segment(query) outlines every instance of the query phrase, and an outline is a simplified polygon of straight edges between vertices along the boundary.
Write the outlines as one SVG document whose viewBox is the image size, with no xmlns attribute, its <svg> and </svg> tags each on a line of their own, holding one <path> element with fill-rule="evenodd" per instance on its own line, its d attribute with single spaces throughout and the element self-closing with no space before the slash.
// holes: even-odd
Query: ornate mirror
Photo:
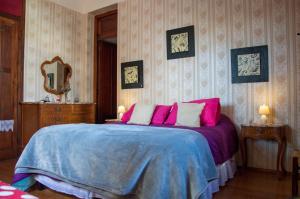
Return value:
<svg viewBox="0 0 300 199">
<path fill-rule="evenodd" d="M 46 61 L 42 63 L 41 68 L 41 72 L 44 78 L 44 89 L 48 92 L 57 95 L 61 95 L 65 93 L 66 92 L 70 91 L 70 85 L 69 81 L 72 75 L 72 69 L 70 65 L 66 63 L 64 63 L 60 57 L 56 56 L 50 61 Z"/>
</svg>

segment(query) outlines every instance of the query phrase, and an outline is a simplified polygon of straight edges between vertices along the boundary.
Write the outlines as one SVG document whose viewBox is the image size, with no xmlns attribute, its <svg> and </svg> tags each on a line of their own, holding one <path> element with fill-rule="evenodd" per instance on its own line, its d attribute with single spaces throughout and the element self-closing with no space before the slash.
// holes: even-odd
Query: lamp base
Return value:
<svg viewBox="0 0 300 199">
<path fill-rule="evenodd" d="M 262 124 L 266 125 L 267 123 L 267 116 L 265 115 L 261 115 L 260 122 Z"/>
</svg>

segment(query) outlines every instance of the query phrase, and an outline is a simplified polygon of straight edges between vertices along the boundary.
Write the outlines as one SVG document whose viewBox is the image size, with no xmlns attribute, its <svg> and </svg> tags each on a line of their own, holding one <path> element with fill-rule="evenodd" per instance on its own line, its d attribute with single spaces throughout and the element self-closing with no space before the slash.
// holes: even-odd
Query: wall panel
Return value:
<svg viewBox="0 0 300 199">
<path fill-rule="evenodd" d="M 64 61 L 72 66 L 73 72 L 71 80 L 71 90 L 70 95 L 72 99 L 75 97 L 79 97 L 81 101 L 89 102 L 92 101 L 93 91 L 92 85 L 93 69 L 93 17 L 76 12 L 45 0 L 26 0 L 26 6 L 25 29 L 24 81 L 24 101 L 38 101 L 47 95 L 43 88 L 43 78 L 40 71 L 40 66 L 43 61 L 50 60 L 57 55 L 61 57 Z"/>
<path fill-rule="evenodd" d="M 295 31 L 299 28 L 300 21 L 299 17 L 300 9 L 299 0 L 166 0 L 162 1 L 154 0 L 125 0 L 119 4 L 120 19 L 119 24 L 120 29 L 119 40 L 121 46 L 119 50 L 119 62 L 144 59 L 144 71 L 145 89 L 133 90 L 118 90 L 119 103 L 127 106 L 138 101 L 149 103 L 166 103 L 170 104 L 175 101 L 180 101 L 206 97 L 218 97 L 222 99 L 223 112 L 230 116 L 238 126 L 243 123 L 259 119 L 257 112 L 258 106 L 263 103 L 271 104 L 272 112 L 272 119 L 276 122 L 281 122 L 289 124 L 291 131 L 289 150 L 293 147 L 300 147 L 298 126 L 300 114 L 299 95 L 299 62 L 299 35 L 297 39 Z M 270 69 L 269 73 L 270 81 L 266 83 L 240 84 L 231 84 L 230 49 L 250 46 L 269 45 L 269 63 Z M 172 60 L 166 60 L 166 51 L 165 30 L 182 27 L 189 25 L 195 25 L 196 43 L 196 57 Z M 254 167 L 275 169 L 277 146 L 273 143 L 260 141 L 249 143 L 249 164 Z M 136 39 L 124 36 L 123 34 L 134 34 Z M 132 17 L 142 19 L 134 24 Z M 136 50 L 142 53 L 134 53 Z"/>
</svg>

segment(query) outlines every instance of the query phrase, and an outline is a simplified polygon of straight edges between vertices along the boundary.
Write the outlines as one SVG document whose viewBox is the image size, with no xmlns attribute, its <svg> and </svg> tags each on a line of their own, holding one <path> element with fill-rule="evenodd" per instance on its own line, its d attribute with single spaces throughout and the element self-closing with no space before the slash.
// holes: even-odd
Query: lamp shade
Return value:
<svg viewBox="0 0 300 199">
<path fill-rule="evenodd" d="M 259 109 L 259 114 L 262 115 L 269 115 L 270 114 L 270 110 L 268 106 L 264 104 L 260 106 Z"/>
<path fill-rule="evenodd" d="M 120 113 L 125 113 L 125 107 L 123 105 L 119 105 L 121 106 L 118 106 L 118 108 L 117 112 Z"/>
</svg>

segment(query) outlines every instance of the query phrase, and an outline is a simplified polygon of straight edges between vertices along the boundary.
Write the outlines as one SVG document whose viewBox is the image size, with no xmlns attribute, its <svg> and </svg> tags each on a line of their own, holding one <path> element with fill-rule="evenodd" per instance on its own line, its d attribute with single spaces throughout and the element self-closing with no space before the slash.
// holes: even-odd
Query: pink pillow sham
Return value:
<svg viewBox="0 0 300 199">
<path fill-rule="evenodd" d="M 164 123 L 166 118 L 167 118 L 169 114 L 172 107 L 173 106 L 161 105 L 157 105 L 153 114 L 151 124 L 160 125 Z"/>
<path fill-rule="evenodd" d="M 161 105 L 157 105 L 154 111 L 151 122 L 153 124 L 160 125 L 158 124 L 163 124 L 165 120 L 169 114 L 172 107 L 173 106 Z M 127 123 L 129 121 L 134 110 L 135 104 L 133 104 L 123 115 L 121 119 L 122 123 Z"/>
<path fill-rule="evenodd" d="M 206 103 L 204 108 L 200 116 L 201 125 L 206 126 L 216 126 L 220 118 L 221 112 L 220 99 L 218 98 L 212 98 L 208 99 L 204 99 L 194 100 L 187 103 Z M 170 113 L 165 123 L 166 124 L 171 125 L 175 125 L 177 116 L 178 107 L 177 103 L 174 103 Z"/>
<path fill-rule="evenodd" d="M 127 110 L 129 111 L 126 111 L 123 115 L 121 119 L 122 123 L 127 123 L 130 119 L 134 109 L 135 105 L 134 103 L 132 106 L 131 104 L 131 107 Z"/>
</svg>

